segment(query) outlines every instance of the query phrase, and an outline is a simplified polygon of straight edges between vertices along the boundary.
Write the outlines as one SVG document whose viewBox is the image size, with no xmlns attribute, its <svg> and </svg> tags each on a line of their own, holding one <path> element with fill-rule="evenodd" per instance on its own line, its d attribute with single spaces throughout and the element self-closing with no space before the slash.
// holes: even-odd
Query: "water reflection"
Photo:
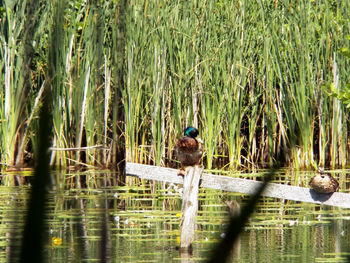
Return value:
<svg viewBox="0 0 350 263">
<path fill-rule="evenodd" d="M 115 174 L 103 172 L 88 172 L 82 174 L 70 174 L 54 173 L 52 180 L 55 186 L 50 192 L 50 198 L 48 206 L 48 235 L 45 253 L 48 262 L 75 262 L 99 260 L 104 252 L 111 262 L 194 262 L 205 260 L 216 242 L 221 239 L 224 233 L 229 213 L 227 207 L 227 201 L 236 201 L 243 206 L 248 197 L 240 194 L 204 189 L 200 190 L 196 237 L 192 255 L 181 253 L 177 249 L 179 240 L 181 216 L 181 186 L 156 183 L 141 182 L 131 177 L 125 186 L 116 186 Z M 344 261 L 349 250 L 350 210 L 268 198 L 263 198 L 242 234 L 232 256 L 232 261 L 239 262 L 309 262 Z M 15 253 L 18 246 L 25 215 L 29 186 L 27 175 L 4 176 L 0 190 L 0 262 L 7 262 L 11 251 Z M 303 173 L 299 176 L 298 183 L 303 184 L 311 175 Z M 295 180 L 285 175 L 277 180 Z M 342 178 L 343 186 L 349 182 Z M 14 248 L 10 251 L 10 245 Z"/>
</svg>

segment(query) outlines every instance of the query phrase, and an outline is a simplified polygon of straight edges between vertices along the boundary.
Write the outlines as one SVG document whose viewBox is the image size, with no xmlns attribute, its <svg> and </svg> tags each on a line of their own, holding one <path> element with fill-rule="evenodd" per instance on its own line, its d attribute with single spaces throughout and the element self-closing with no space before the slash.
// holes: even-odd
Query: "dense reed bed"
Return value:
<svg viewBox="0 0 350 263">
<path fill-rule="evenodd" d="M 0 10 L 2 15 L 0 23 L 1 37 L 0 61 L 1 105 L 1 162 L 8 165 L 20 165 L 31 160 L 36 138 L 37 122 L 37 109 L 40 105 L 41 89 L 52 88 L 52 100 L 54 133 L 51 160 L 52 165 L 64 167 L 77 164 L 100 166 L 113 166 L 125 157 L 127 161 L 168 165 L 173 163 L 172 147 L 187 125 L 197 126 L 205 143 L 204 167 L 253 168 L 270 164 L 282 156 L 291 166 L 300 168 L 318 165 L 343 167 L 349 164 L 348 117 L 349 57 L 350 1 L 225 1 L 102 1 L 5 1 Z M 73 147 L 81 151 L 66 150 Z"/>
<path fill-rule="evenodd" d="M 37 134 L 37 109 L 40 105 L 41 90 L 52 89 L 52 108 L 54 133 L 52 142 L 51 165 L 62 167 L 79 164 L 86 165 L 110 166 L 116 159 L 118 136 L 122 131 L 120 120 L 120 105 L 117 90 L 122 88 L 122 83 L 112 83 L 112 71 L 114 71 L 113 79 L 118 79 L 116 75 L 120 67 L 116 65 L 118 60 L 122 61 L 123 57 L 116 58 L 114 54 L 120 41 L 117 32 L 120 28 L 118 18 L 119 6 L 112 1 L 79 1 L 6 1 L 1 10 L 4 16 L 1 22 L 1 55 L 2 59 L 1 92 L 1 158 L 3 164 L 19 166 L 31 160 Z M 28 20 L 32 23 L 32 27 L 27 29 Z M 82 147 L 86 147 L 83 151 L 79 151 Z"/>
<path fill-rule="evenodd" d="M 130 19 L 131 30 L 127 42 L 128 71 L 126 121 L 128 159 L 144 162 L 150 160 L 157 164 L 164 160 L 172 160 L 172 145 L 186 125 L 192 124 L 199 127 L 205 142 L 206 155 L 205 162 L 207 168 L 217 165 L 238 168 L 273 162 L 282 150 L 287 153 L 284 158 L 296 167 L 304 167 L 316 164 L 336 166 L 347 164 L 347 127 L 346 110 L 337 99 L 328 96 L 324 91 L 332 82 L 339 90 L 349 81 L 346 70 L 349 59 L 340 52 L 341 48 L 348 46 L 348 15 L 342 12 L 349 7 L 349 1 L 336 4 L 329 1 L 306 2 L 272 1 L 257 2 L 247 1 L 202 1 L 188 2 L 178 1 L 169 3 L 155 2 L 131 6 Z"/>
</svg>

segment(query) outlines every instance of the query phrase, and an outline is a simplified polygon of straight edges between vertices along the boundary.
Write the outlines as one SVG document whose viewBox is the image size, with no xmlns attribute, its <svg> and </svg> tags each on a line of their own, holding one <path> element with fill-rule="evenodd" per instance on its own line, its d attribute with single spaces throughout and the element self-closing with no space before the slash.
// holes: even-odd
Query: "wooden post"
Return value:
<svg viewBox="0 0 350 263">
<path fill-rule="evenodd" d="M 181 251 L 192 252 L 192 244 L 194 239 L 195 225 L 195 217 L 197 212 L 198 206 L 198 199 L 199 185 L 203 169 L 198 166 L 192 167 L 187 167 L 185 173 L 183 185 L 182 208 L 182 219 L 181 228 L 180 243 Z"/>
</svg>

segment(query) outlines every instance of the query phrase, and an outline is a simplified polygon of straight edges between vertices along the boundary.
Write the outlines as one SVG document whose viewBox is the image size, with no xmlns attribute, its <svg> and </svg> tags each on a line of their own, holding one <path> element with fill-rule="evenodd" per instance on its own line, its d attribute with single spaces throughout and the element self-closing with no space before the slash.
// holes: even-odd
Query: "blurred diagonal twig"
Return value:
<svg viewBox="0 0 350 263">
<path fill-rule="evenodd" d="M 22 241 L 20 258 L 20 262 L 43 262 L 43 248 L 45 236 L 45 217 L 46 203 L 48 191 L 47 192 L 50 181 L 49 166 L 49 157 L 48 153 L 50 129 L 50 116 L 48 106 L 47 97 L 46 97 L 40 112 L 39 123 L 39 130 L 38 151 L 36 155 L 35 174 L 30 196 Z"/>
<path fill-rule="evenodd" d="M 232 217 L 226 230 L 225 236 L 213 251 L 211 256 L 208 262 L 212 263 L 217 262 L 226 262 L 231 253 L 234 245 L 240 234 L 243 230 L 246 223 L 253 212 L 256 205 L 261 195 L 268 183 L 276 172 L 276 169 L 272 169 L 264 178 L 264 182 L 261 186 L 251 198 L 250 200 L 238 216 Z"/>
</svg>

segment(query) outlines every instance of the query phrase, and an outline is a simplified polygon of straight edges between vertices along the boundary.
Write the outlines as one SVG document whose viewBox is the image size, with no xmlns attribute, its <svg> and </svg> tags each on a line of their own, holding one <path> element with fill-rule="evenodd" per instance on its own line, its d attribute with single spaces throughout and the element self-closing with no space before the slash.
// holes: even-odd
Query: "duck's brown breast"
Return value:
<svg viewBox="0 0 350 263">
<path fill-rule="evenodd" d="M 194 139 L 190 137 L 184 136 L 186 137 L 182 137 L 177 143 L 176 146 L 177 150 L 186 153 L 191 153 L 196 152 L 199 148 L 199 143 Z"/>
<path fill-rule="evenodd" d="M 184 165 L 189 166 L 194 165 L 199 162 L 202 156 L 202 151 L 200 148 L 200 143 L 194 139 L 190 137 L 182 137 L 177 143 L 175 147 L 175 155 L 178 160 Z"/>
</svg>

